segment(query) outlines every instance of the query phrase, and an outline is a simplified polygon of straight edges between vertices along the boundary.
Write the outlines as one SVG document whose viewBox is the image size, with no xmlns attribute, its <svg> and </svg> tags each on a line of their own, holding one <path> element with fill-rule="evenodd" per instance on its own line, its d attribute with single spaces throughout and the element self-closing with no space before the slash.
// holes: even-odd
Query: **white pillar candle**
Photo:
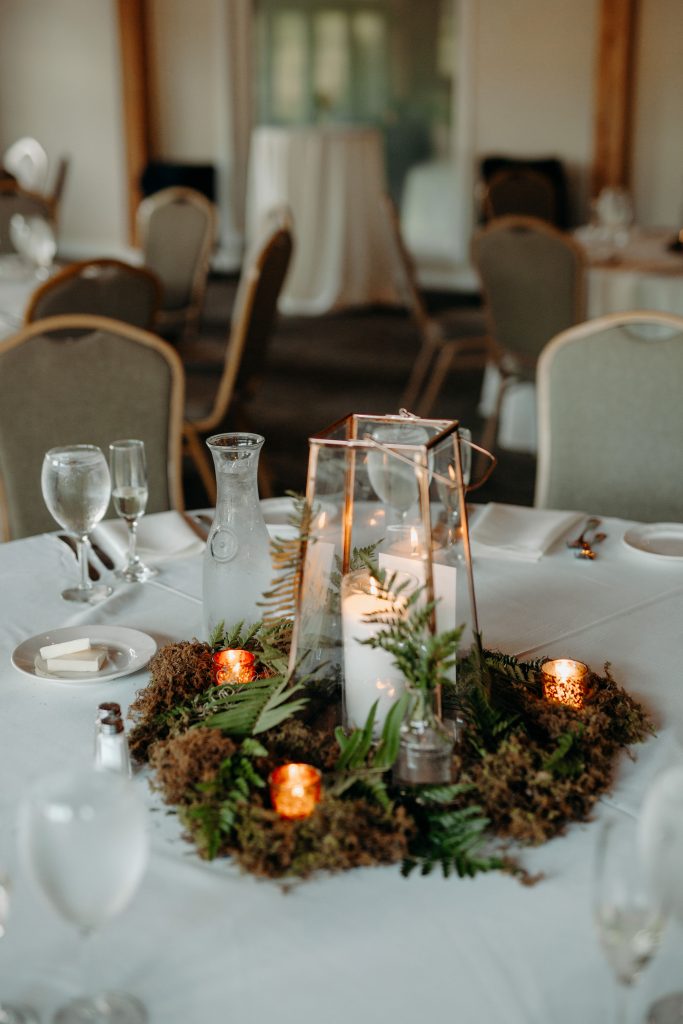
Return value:
<svg viewBox="0 0 683 1024">
<path fill-rule="evenodd" d="M 356 728 L 363 727 L 373 703 L 378 700 L 374 730 L 375 736 L 380 733 L 389 710 L 405 691 L 405 681 L 401 672 L 394 664 L 393 655 L 379 648 L 374 648 L 361 643 L 387 628 L 384 624 L 366 621 L 367 616 L 379 613 L 385 616 L 405 606 L 404 590 L 392 600 L 382 596 L 381 586 L 367 570 L 359 570 L 346 575 L 342 582 L 342 634 L 344 653 L 344 690 L 346 725 Z M 414 588 L 417 582 L 412 576 L 402 573 L 396 581 L 396 587 L 406 583 L 406 590 Z"/>
</svg>

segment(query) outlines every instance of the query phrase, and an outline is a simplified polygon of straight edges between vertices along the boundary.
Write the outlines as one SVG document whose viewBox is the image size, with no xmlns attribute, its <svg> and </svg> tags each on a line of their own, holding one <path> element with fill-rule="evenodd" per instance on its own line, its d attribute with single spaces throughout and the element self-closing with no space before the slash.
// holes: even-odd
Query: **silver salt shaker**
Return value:
<svg viewBox="0 0 683 1024">
<path fill-rule="evenodd" d="M 99 721 L 99 726 L 96 737 L 95 762 L 96 770 L 113 772 L 129 776 L 131 775 L 131 769 L 128 745 L 122 718 L 114 715 L 107 715 Z"/>
</svg>

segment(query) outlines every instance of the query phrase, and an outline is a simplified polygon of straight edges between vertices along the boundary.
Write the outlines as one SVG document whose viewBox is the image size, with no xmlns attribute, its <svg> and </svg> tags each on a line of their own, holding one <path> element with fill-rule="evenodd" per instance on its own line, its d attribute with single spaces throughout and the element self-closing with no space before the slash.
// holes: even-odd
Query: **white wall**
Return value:
<svg viewBox="0 0 683 1024">
<path fill-rule="evenodd" d="M 35 136 L 46 148 L 54 170 L 60 156 L 68 156 L 70 163 L 61 213 L 60 248 L 74 255 L 104 255 L 122 251 L 127 242 L 127 219 L 118 36 L 113 0 L 2 0 L 0 7 L 0 147 L 1 151 L 23 134 Z"/>
<path fill-rule="evenodd" d="M 683 226 L 683 134 L 681 123 L 683 115 L 683 3 L 679 0 L 640 0 L 639 29 L 639 45 L 636 57 L 636 93 L 632 174 L 636 219 L 645 225 Z"/>
<path fill-rule="evenodd" d="M 593 112 L 596 43 L 599 0 L 476 0 L 475 30 L 473 64 L 473 152 L 478 157 L 493 153 L 520 156 L 556 156 L 564 161 L 575 192 L 575 215 L 581 216 L 585 211 L 588 171 L 592 157 Z"/>
</svg>

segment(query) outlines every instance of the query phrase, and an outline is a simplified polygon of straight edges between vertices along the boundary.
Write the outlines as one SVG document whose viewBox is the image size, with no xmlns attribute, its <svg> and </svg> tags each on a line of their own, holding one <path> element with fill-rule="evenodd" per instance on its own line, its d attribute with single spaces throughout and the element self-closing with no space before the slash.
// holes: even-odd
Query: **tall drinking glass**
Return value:
<svg viewBox="0 0 683 1024">
<path fill-rule="evenodd" d="M 0 1024 L 38 1024 L 39 1017 L 31 1008 L 22 1004 L 10 1003 L 0 1000 Z M 10 898 L 10 884 L 6 875 L 0 869 L 0 939 L 4 936 L 6 930 Z"/>
<path fill-rule="evenodd" d="M 148 498 L 148 488 L 144 442 L 134 439 L 126 439 L 113 442 L 109 447 L 112 484 L 112 496 L 116 513 L 125 520 L 128 528 L 129 543 L 126 567 L 116 571 L 115 575 L 127 582 L 142 582 L 156 575 L 157 570 L 145 565 L 140 559 L 137 553 L 137 528 L 139 519 L 144 515 Z"/>
<path fill-rule="evenodd" d="M 44 457 L 41 477 L 42 493 L 47 507 L 54 519 L 66 530 L 76 537 L 80 572 L 80 582 L 78 586 L 68 588 L 62 592 L 62 597 L 67 600 L 91 603 L 96 603 L 112 593 L 112 588 L 104 584 L 93 585 L 88 576 L 88 558 L 89 534 L 97 523 L 103 518 L 109 503 L 111 485 L 109 472 L 105 458 L 99 447 L 91 445 L 75 445 L 50 449 Z"/>
<path fill-rule="evenodd" d="M 601 945 L 618 983 L 618 995 L 615 1008 L 615 1024 L 625 1024 L 627 1017 L 627 998 L 629 990 L 653 956 L 660 943 L 664 922 L 662 903 L 651 885 L 643 863 L 638 842 L 638 820 L 630 815 L 622 812 L 616 812 L 603 823 L 599 834 L 595 866 L 594 917 Z"/>
<path fill-rule="evenodd" d="M 20 841 L 22 852 L 37 886 L 52 907 L 62 918 L 76 926 L 85 939 L 93 930 L 122 911 L 135 893 L 147 864 L 149 843 L 145 809 L 129 779 L 119 774 L 86 771 L 53 775 L 40 781 L 34 786 L 21 808 Z M 124 993 L 107 991 L 92 997 L 81 996 L 60 1009 L 55 1018 L 57 1024 L 143 1024 L 147 1019 L 146 1009 L 137 999 Z"/>
<path fill-rule="evenodd" d="M 444 538 L 444 546 L 452 552 L 457 561 L 463 558 L 461 543 L 462 534 L 458 487 L 456 483 L 456 456 L 452 446 L 443 445 L 435 458 L 435 476 L 438 495 L 444 510 L 445 521 Z M 463 483 L 465 489 L 470 484 L 472 462 L 471 431 L 464 427 L 458 427 L 458 437 Z"/>
</svg>

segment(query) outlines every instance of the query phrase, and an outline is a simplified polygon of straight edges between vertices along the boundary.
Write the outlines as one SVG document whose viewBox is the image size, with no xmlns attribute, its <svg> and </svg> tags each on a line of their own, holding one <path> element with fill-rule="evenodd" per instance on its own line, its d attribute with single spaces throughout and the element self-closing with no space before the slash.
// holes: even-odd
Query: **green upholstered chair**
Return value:
<svg viewBox="0 0 683 1024">
<path fill-rule="evenodd" d="M 539 360 L 537 378 L 539 425 L 539 447 L 535 504 L 540 507 L 574 509 L 644 521 L 683 521 L 683 402 L 680 395 L 683 378 L 683 317 L 653 312 L 632 312 L 603 316 L 563 331 L 545 348 Z"/>
<path fill-rule="evenodd" d="M 146 329 L 152 329 L 161 299 L 161 286 L 157 277 L 150 270 L 113 259 L 94 259 L 71 264 L 54 275 L 36 290 L 31 297 L 25 316 L 26 324 L 55 315 L 78 313 L 110 317 Z"/>
<path fill-rule="evenodd" d="M 202 311 L 211 254 L 217 232 L 217 213 L 215 205 L 201 193 L 188 187 L 176 186 L 160 190 L 144 199 L 139 205 L 136 218 L 139 241 L 142 248 L 144 265 L 157 275 L 162 285 L 162 303 L 157 319 L 157 328 L 161 331 L 180 328 L 187 336 L 196 333 Z"/>
<path fill-rule="evenodd" d="M 40 477 L 45 450 L 62 444 L 89 443 L 99 445 L 106 454 L 109 442 L 128 436 L 145 441 L 149 480 L 149 512 L 183 507 L 180 467 L 184 376 L 181 361 L 171 346 L 153 334 L 108 318 L 75 315 L 47 318 L 0 342 L 0 510 L 5 540 L 57 529 L 42 499 Z"/>
<path fill-rule="evenodd" d="M 263 227 L 243 264 L 234 303 L 231 326 L 222 373 L 212 400 L 206 405 L 199 402 L 193 392 L 191 374 L 188 379 L 188 398 L 184 428 L 185 449 L 195 464 L 210 502 L 215 503 L 216 489 L 214 472 L 203 440 L 211 434 L 229 429 L 231 417 L 233 429 L 251 429 L 244 407 L 254 393 L 263 374 L 265 358 L 277 312 L 278 298 L 288 270 L 293 250 L 293 228 L 289 211 L 283 207 L 275 207 L 265 219 Z M 270 492 L 263 457 L 259 464 L 262 496 Z"/>
<path fill-rule="evenodd" d="M 502 400 L 508 387 L 516 381 L 534 381 L 537 362 L 543 347 L 559 332 L 582 320 L 585 314 L 586 261 L 583 250 L 571 237 L 538 218 L 511 216 L 493 220 L 472 238 L 472 257 L 480 278 L 492 345 L 493 359 L 502 378 L 495 406 L 485 428 L 482 445 L 491 450 L 495 444 Z"/>
</svg>

